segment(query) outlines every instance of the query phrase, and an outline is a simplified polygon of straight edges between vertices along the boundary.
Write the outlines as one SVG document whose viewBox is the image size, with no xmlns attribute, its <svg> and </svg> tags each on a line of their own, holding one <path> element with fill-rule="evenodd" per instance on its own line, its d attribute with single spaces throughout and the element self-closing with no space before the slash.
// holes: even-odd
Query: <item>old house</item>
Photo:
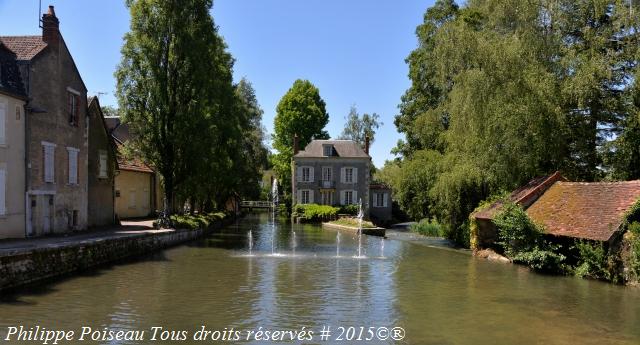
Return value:
<svg viewBox="0 0 640 345">
<path fill-rule="evenodd" d="M 512 193 L 509 199 L 525 208 L 527 215 L 535 222 L 544 227 L 546 234 L 559 240 L 581 239 L 601 242 L 610 245 L 614 244 L 620 239 L 625 216 L 640 199 L 640 181 L 610 182 L 569 182 L 557 172 L 552 175 L 536 179 Z M 501 209 L 501 203 L 497 202 L 474 215 L 478 228 L 477 233 L 474 240 L 478 248 L 492 247 L 497 236 L 492 220 Z"/>
<path fill-rule="evenodd" d="M 121 122 L 118 117 L 110 117 L 106 119 L 107 126 L 115 144 L 116 149 L 118 172 L 115 178 L 115 211 L 117 219 L 138 218 L 151 216 L 155 216 L 155 211 L 159 209 L 162 205 L 160 182 L 158 175 L 152 168 L 140 159 L 136 157 L 127 157 L 125 150 L 126 143 L 131 139 L 131 135 L 128 125 Z"/>
<path fill-rule="evenodd" d="M 384 221 L 388 213 L 390 219 L 391 209 L 390 193 L 385 186 L 374 186 L 375 199 L 370 189 L 371 179 L 371 158 L 368 153 L 369 147 L 368 139 L 363 148 L 354 141 L 350 140 L 313 140 L 303 150 L 299 151 L 296 137 L 294 144 L 292 191 L 295 204 L 306 204 L 341 205 L 358 204 L 361 199 L 366 217 L 375 215 L 379 221 Z M 375 210 L 371 209 L 375 204 Z M 389 212 L 383 211 L 388 208 Z"/>
<path fill-rule="evenodd" d="M 87 90 L 59 28 L 59 21 L 55 14 L 54 7 L 50 6 L 48 12 L 42 16 L 42 34 L 33 36 L 0 36 L 0 41 L 16 54 L 22 79 L 29 101 L 26 116 L 26 138 L 25 142 L 27 155 L 26 190 L 26 231 L 28 236 L 33 236 L 87 229 L 87 198 L 88 194 L 87 161 L 88 147 Z"/>
<path fill-rule="evenodd" d="M 15 54 L 0 42 L 0 239 L 25 237 L 25 161 L 26 157 L 25 146 L 25 116 L 24 111 L 27 98 L 19 72 Z"/>
<path fill-rule="evenodd" d="M 89 100 L 88 116 L 89 130 L 88 161 L 88 227 L 97 227 L 115 224 L 115 198 L 114 181 L 117 171 L 117 164 L 114 145 L 112 138 L 108 131 L 98 98 L 93 96 Z"/>
</svg>

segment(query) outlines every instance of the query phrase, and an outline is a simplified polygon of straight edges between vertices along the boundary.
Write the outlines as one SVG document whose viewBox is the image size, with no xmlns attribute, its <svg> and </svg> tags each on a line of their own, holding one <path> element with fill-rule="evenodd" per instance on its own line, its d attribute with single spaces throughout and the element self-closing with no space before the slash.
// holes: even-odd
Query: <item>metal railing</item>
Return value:
<svg viewBox="0 0 640 345">
<path fill-rule="evenodd" d="M 244 208 L 271 208 L 274 204 L 270 201 L 241 201 L 241 205 L 240 206 Z"/>
</svg>

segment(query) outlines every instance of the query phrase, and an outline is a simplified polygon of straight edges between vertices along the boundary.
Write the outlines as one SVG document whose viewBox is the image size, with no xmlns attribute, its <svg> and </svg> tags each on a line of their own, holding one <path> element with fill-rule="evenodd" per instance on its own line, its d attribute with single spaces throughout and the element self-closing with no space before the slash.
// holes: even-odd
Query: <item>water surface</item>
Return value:
<svg viewBox="0 0 640 345">
<path fill-rule="evenodd" d="M 475 258 L 463 252 L 428 247 L 401 241 L 385 241 L 383 253 L 380 238 L 365 236 L 363 240 L 365 259 L 357 259 L 357 238 L 348 232 L 341 235 L 340 257 L 336 257 L 336 232 L 321 229 L 313 225 L 294 225 L 284 222 L 275 223 L 275 251 L 281 255 L 271 257 L 273 224 L 267 213 L 248 217 L 212 237 L 130 262 L 119 264 L 48 284 L 17 295 L 4 296 L 0 302 L 0 337 L 5 338 L 7 326 L 39 326 L 53 329 L 80 330 L 83 325 L 99 330 L 105 327 L 114 330 L 148 330 L 155 325 L 174 330 L 197 331 L 203 324 L 209 330 L 249 330 L 261 327 L 265 330 L 315 330 L 314 340 L 288 342 L 299 344 L 333 343 L 320 341 L 319 330 L 326 325 L 335 331 L 337 327 L 404 327 L 406 336 L 402 341 L 354 341 L 341 343 L 391 344 L 640 344 L 640 290 L 573 278 L 539 275 L 517 266 L 498 264 Z M 95 343 L 112 344 L 172 343 L 149 341 L 148 337 L 142 342 L 104 341 Z M 252 256 L 248 255 L 248 233 L 251 229 L 253 240 Z M 188 340 L 180 343 L 213 343 Z"/>
</svg>

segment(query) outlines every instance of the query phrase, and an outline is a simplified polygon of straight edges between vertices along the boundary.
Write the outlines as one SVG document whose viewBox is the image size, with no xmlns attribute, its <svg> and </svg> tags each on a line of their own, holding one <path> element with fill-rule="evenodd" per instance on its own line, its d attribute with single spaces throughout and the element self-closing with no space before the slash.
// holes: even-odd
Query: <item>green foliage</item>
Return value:
<svg viewBox="0 0 640 345">
<path fill-rule="evenodd" d="M 307 220 L 312 221 L 324 221 L 331 220 L 336 218 L 339 211 L 339 208 L 327 205 L 309 204 L 297 204 L 294 209 L 293 215 L 299 217 L 303 217 Z"/>
<path fill-rule="evenodd" d="M 635 226 L 634 230 L 631 230 L 633 235 L 630 241 L 630 250 L 629 267 L 632 274 L 636 281 L 640 281 L 640 223 L 635 222 L 636 226 Z"/>
<path fill-rule="evenodd" d="M 222 212 L 213 213 L 192 215 L 188 214 L 182 215 L 173 215 L 170 217 L 173 224 L 176 229 L 208 229 L 212 226 L 217 222 L 222 220 L 227 216 Z"/>
<path fill-rule="evenodd" d="M 328 122 L 329 118 L 324 100 L 320 97 L 320 91 L 310 81 L 297 79 L 278 104 L 274 121 L 273 147 L 279 152 L 271 159 L 274 169 L 282 185 L 282 190 L 289 191 L 291 187 L 291 159 L 293 155 L 293 135 L 298 134 L 300 149 L 302 149 L 313 139 L 328 139 L 329 135 L 324 129 Z"/>
<path fill-rule="evenodd" d="M 441 224 L 434 220 L 423 219 L 419 222 L 411 225 L 410 228 L 411 231 L 427 236 L 436 237 L 443 237 L 445 234 L 444 230 Z"/>
<path fill-rule="evenodd" d="M 602 243 L 594 243 L 587 241 L 577 240 L 575 243 L 575 247 L 579 253 L 578 259 L 579 259 L 577 267 L 575 269 L 576 276 L 597 279 L 602 279 L 609 280 L 611 277 L 608 267 L 608 259 L 607 254 Z"/>
<path fill-rule="evenodd" d="M 351 204 L 347 205 L 343 205 L 339 207 L 339 214 L 356 215 L 358 215 L 357 214 L 359 210 L 359 206 L 355 204 Z"/>
<path fill-rule="evenodd" d="M 546 250 L 535 247 L 532 250 L 518 253 L 513 258 L 513 262 L 525 265 L 531 267 L 532 269 L 544 272 L 557 273 L 565 273 L 565 268 L 564 261 L 567 260 L 565 256 L 552 250 Z"/>
<path fill-rule="evenodd" d="M 640 236 L 640 222 L 636 221 L 629 224 L 628 229 L 629 233 L 630 232 L 636 236 Z"/>
<path fill-rule="evenodd" d="M 353 227 L 357 227 L 360 225 L 358 219 L 356 218 L 351 218 L 343 217 L 336 220 L 330 222 L 333 224 L 341 225 L 346 226 Z M 376 228 L 376 227 L 372 222 L 363 220 L 362 223 L 362 228 Z"/>
<path fill-rule="evenodd" d="M 359 115 L 355 106 L 352 106 L 349 113 L 345 118 L 345 126 L 339 139 L 348 140 L 352 140 L 364 147 L 366 137 L 370 138 L 370 144 L 374 143 L 376 130 L 383 124 L 380 120 L 380 116 L 376 113 L 370 114 L 366 113 L 361 116 Z"/>
<path fill-rule="evenodd" d="M 498 230 L 498 244 L 502 246 L 506 255 L 514 258 L 518 253 L 532 251 L 541 241 L 542 232 L 538 228 L 530 219 L 521 207 L 513 203 L 505 203 L 503 207 L 502 211 L 497 214 L 493 221 Z"/>
</svg>

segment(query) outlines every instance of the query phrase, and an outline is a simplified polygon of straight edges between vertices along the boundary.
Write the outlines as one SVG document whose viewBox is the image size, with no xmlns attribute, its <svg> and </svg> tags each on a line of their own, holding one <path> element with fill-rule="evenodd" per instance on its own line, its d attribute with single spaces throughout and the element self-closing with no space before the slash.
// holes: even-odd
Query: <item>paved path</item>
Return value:
<svg viewBox="0 0 640 345">
<path fill-rule="evenodd" d="M 146 233 L 162 233 L 176 231 L 172 229 L 167 229 L 157 230 L 152 227 L 153 220 L 137 220 L 133 221 L 121 221 L 122 226 L 92 231 L 57 235 L 27 239 L 5 240 L 0 240 L 0 256 L 31 250 L 37 248 L 43 248 L 47 247 L 51 248 L 78 243 L 88 243 L 101 240 L 140 235 Z"/>
</svg>

